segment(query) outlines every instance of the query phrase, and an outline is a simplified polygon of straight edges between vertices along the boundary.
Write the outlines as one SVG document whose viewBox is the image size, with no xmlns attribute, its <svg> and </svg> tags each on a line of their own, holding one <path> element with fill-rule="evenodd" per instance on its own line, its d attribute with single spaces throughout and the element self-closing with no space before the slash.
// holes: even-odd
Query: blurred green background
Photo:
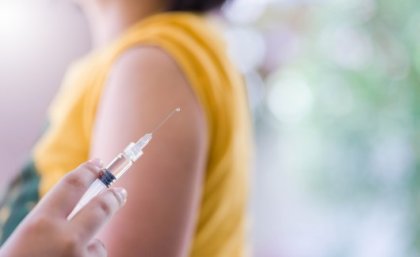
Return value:
<svg viewBox="0 0 420 257">
<path fill-rule="evenodd" d="M 224 24 L 230 52 L 247 79 L 255 126 L 256 158 L 254 167 L 250 226 L 254 257 L 420 257 L 420 100 L 420 38 L 420 0 L 237 0 L 225 7 L 217 22 Z M 41 128 L 46 108 L 68 64 L 88 51 L 89 47 L 86 24 L 79 11 L 64 1 L 30 0 L 0 0 L 0 140 L 0 156 L 4 178 L 9 178 L 26 157 Z"/>
<path fill-rule="evenodd" d="M 237 36 L 232 52 L 248 77 L 255 118 L 255 130 L 257 147 L 253 204 L 255 256 L 329 257 L 362 256 L 370 257 L 420 256 L 420 122 L 420 2 L 413 0 L 360 0 L 300 1 L 286 0 L 258 1 L 239 1 L 226 11 L 228 19 L 232 22 L 232 34 Z"/>
</svg>

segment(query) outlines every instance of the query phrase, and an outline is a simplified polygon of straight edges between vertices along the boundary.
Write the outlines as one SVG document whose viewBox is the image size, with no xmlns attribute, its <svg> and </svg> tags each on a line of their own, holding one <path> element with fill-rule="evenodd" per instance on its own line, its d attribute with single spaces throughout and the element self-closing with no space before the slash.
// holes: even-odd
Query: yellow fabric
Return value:
<svg viewBox="0 0 420 257">
<path fill-rule="evenodd" d="M 203 187 L 202 199 L 190 256 L 205 257 L 232 257 L 245 255 L 245 219 L 248 184 L 250 141 L 250 126 L 245 87 L 241 77 L 229 61 L 225 52 L 226 47 L 214 29 L 204 17 L 187 13 L 167 13 L 151 17 L 134 25 L 119 39 L 109 46 L 89 56 L 75 65 L 66 77 L 61 91 L 52 105 L 50 112 L 50 126 L 46 134 L 37 145 L 34 154 L 35 164 L 41 176 L 41 194 L 43 194 L 67 172 L 88 158 L 93 125 L 95 120 L 96 110 L 105 82 L 115 60 L 128 49 L 140 45 L 154 45 L 166 51 L 177 63 L 186 76 L 206 114 L 210 141 L 207 171 Z"/>
</svg>

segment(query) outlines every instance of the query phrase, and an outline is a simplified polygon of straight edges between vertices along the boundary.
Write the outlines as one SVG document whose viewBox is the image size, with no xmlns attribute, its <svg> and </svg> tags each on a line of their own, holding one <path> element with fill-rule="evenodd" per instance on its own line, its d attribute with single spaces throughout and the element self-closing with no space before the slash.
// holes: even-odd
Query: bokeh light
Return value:
<svg viewBox="0 0 420 257">
<path fill-rule="evenodd" d="M 310 87 L 303 77 L 297 73 L 289 72 L 283 72 L 274 75 L 270 80 L 274 83 L 270 87 L 268 98 L 268 106 L 270 110 L 279 121 L 286 123 L 295 123 L 300 121 L 309 114 L 313 106 L 313 96 Z"/>
</svg>

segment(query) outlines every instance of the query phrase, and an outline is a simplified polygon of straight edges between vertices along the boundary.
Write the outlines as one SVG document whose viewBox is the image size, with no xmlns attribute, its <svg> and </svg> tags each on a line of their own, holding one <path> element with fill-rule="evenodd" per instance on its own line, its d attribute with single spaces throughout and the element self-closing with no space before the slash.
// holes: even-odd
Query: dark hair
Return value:
<svg viewBox="0 0 420 257">
<path fill-rule="evenodd" d="M 215 9 L 220 8 L 224 3 L 228 1 L 229 0 L 170 0 L 171 4 L 171 6 L 170 10 L 173 11 L 189 11 L 202 13 Z"/>
</svg>

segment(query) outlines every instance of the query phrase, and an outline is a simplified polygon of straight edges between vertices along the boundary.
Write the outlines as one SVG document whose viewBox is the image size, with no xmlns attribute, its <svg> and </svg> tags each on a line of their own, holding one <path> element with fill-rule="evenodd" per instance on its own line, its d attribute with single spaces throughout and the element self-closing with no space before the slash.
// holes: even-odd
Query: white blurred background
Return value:
<svg viewBox="0 0 420 257">
<path fill-rule="evenodd" d="M 8 1 L 0 0 L 0 137 L 0 158 L 3 168 L 3 179 L 0 183 L 3 188 L 8 181 L 19 169 L 28 158 L 30 150 L 37 138 L 42 133 L 46 120 L 46 111 L 49 103 L 60 84 L 65 71 L 70 62 L 88 51 L 89 47 L 88 30 L 81 14 L 75 7 L 63 1 L 24 1 L 20 0 Z"/>
<path fill-rule="evenodd" d="M 420 256 L 420 192 L 419 188 L 420 98 L 420 3 L 415 0 L 237 0 L 232 4 L 227 6 L 222 13 L 231 54 L 247 79 L 255 122 L 256 164 L 253 175 L 252 203 L 250 207 L 253 251 L 256 257 L 409 257 Z M 0 0 L 0 160 L 3 166 L 1 188 L 3 188 L 29 155 L 29 150 L 43 129 L 46 109 L 59 85 L 68 64 L 88 51 L 89 43 L 87 27 L 79 10 L 64 1 L 30 0 Z"/>
</svg>

